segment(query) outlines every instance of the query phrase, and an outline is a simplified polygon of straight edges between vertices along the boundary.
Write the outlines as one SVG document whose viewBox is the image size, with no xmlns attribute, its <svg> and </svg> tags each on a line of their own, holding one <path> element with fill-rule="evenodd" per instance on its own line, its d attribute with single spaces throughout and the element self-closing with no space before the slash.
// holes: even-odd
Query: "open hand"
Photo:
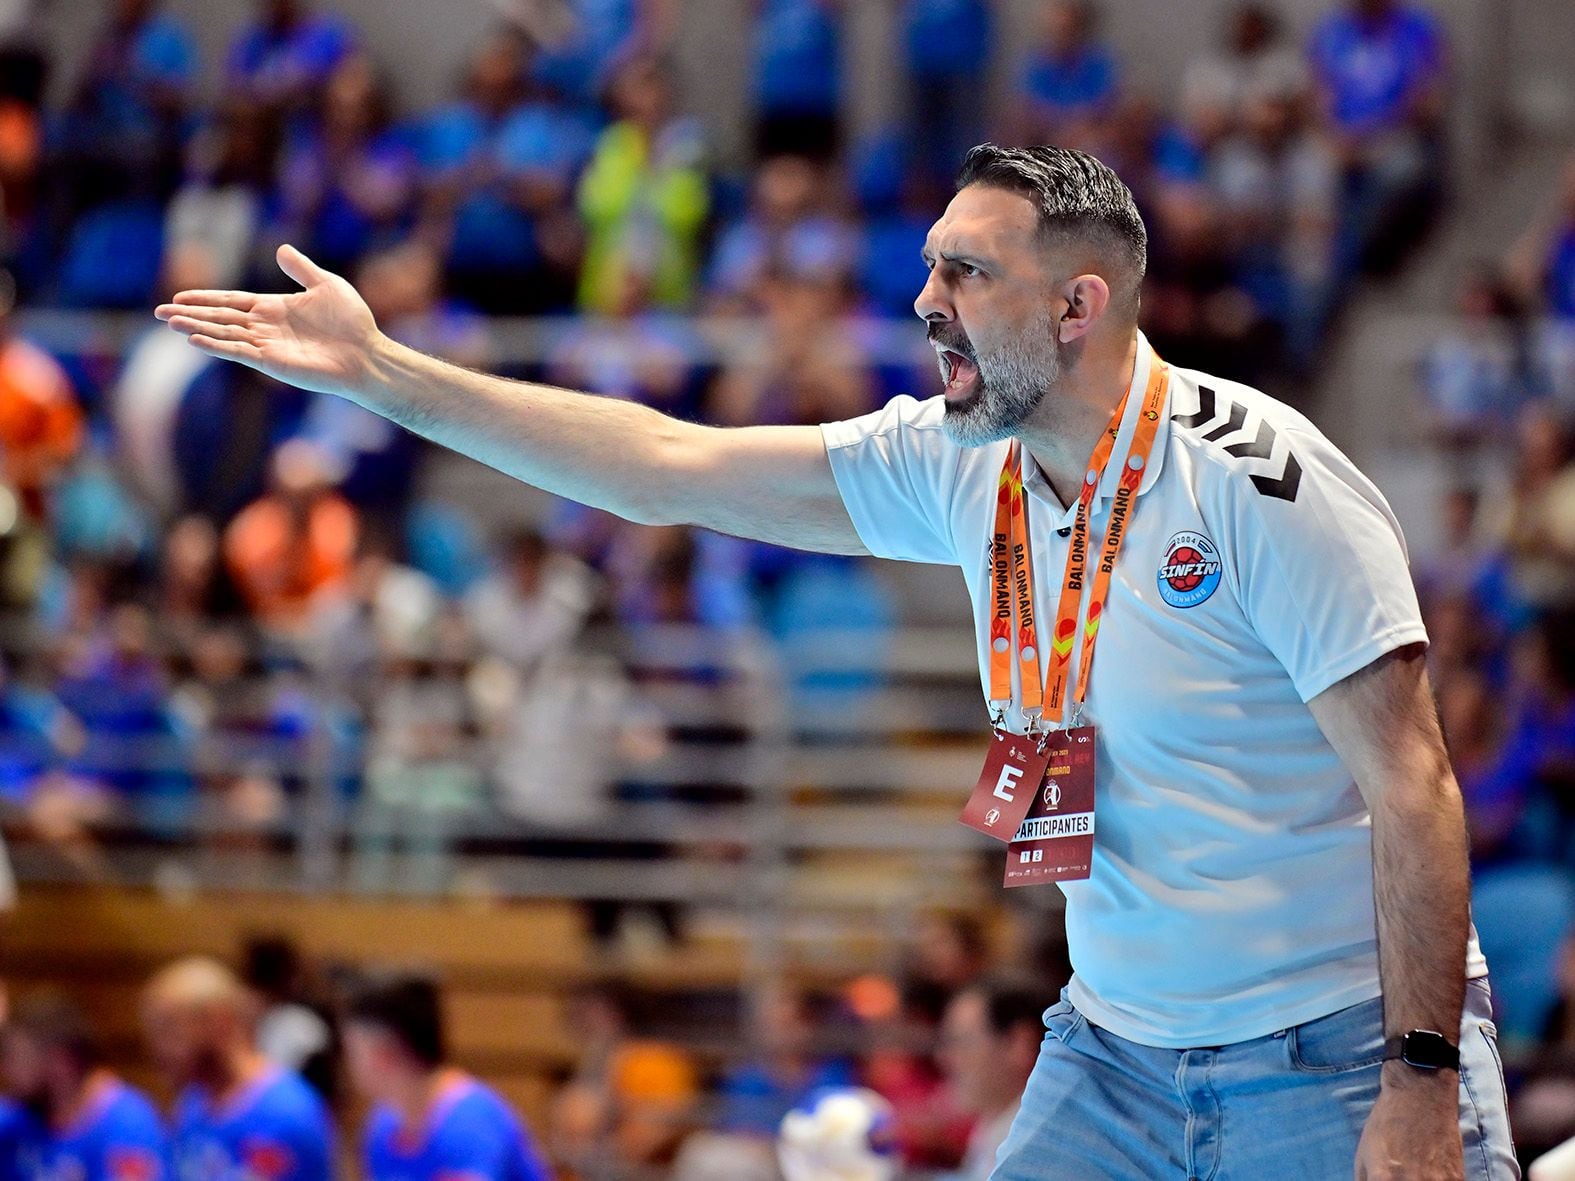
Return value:
<svg viewBox="0 0 1575 1181">
<path fill-rule="evenodd" d="M 321 268 L 288 243 L 279 247 L 276 257 L 282 271 L 304 288 L 292 294 L 258 294 L 236 291 L 184 290 L 156 308 L 154 315 L 185 336 L 193 346 L 212 356 L 238 361 L 279 380 L 305 389 L 351 396 L 367 376 L 372 354 L 380 335 L 367 304 L 348 281 Z"/>
</svg>

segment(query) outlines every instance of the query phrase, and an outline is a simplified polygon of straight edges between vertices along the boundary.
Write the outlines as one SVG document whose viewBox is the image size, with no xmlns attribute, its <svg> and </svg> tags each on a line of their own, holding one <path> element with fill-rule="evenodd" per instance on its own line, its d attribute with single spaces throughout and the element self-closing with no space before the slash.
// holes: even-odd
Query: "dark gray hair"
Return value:
<svg viewBox="0 0 1575 1181">
<path fill-rule="evenodd" d="M 1147 232 L 1130 191 L 1111 168 L 1091 155 L 1078 150 L 1053 146 L 1007 147 L 985 142 L 969 150 L 955 181 L 957 190 L 976 184 L 1003 189 L 1027 197 L 1038 208 L 1041 233 L 1052 239 L 1063 235 L 1092 241 L 1107 250 L 1130 282 L 1129 302 L 1134 313 L 1147 259 Z"/>
</svg>

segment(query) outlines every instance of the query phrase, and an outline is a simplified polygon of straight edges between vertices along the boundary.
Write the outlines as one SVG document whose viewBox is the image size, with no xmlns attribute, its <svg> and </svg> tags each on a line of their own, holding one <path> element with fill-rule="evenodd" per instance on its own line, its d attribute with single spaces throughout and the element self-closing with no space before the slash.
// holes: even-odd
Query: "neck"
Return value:
<svg viewBox="0 0 1575 1181">
<path fill-rule="evenodd" d="M 1024 448 L 1031 454 L 1063 506 L 1070 506 L 1077 496 L 1087 470 L 1088 461 L 1101 432 L 1107 427 L 1112 413 L 1131 384 L 1137 360 L 1138 337 L 1134 333 L 1112 348 L 1097 350 L 1091 346 L 1069 367 L 1058 387 L 1045 397 L 1018 433 Z"/>
<path fill-rule="evenodd" d="M 52 1089 L 49 1095 L 50 1121 L 57 1130 L 64 1130 L 76 1123 L 84 1112 L 111 1080 L 107 1072 L 97 1069 Z"/>
<path fill-rule="evenodd" d="M 211 1077 L 200 1080 L 218 1103 L 226 1102 L 270 1068 L 270 1062 L 266 1057 L 245 1043 L 230 1047 L 213 1057 Z"/>
<path fill-rule="evenodd" d="M 390 1106 L 399 1113 L 403 1126 L 411 1130 L 418 1130 L 440 1093 L 459 1073 L 451 1068 L 439 1067 L 434 1069 L 413 1072 L 401 1079 L 391 1083 L 385 1097 Z"/>
<path fill-rule="evenodd" d="M 981 1104 L 978 1115 L 980 1124 L 987 1124 L 1017 1110 L 1022 1094 L 1022 1087 L 1014 1090 L 1004 1091 L 997 1095 L 991 1096 L 985 1103 Z"/>
</svg>

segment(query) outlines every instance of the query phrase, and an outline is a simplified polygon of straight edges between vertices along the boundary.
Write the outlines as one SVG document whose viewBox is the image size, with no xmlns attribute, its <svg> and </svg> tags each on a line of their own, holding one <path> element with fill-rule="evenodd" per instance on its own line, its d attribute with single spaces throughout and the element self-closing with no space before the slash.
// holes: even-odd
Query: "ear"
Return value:
<svg viewBox="0 0 1575 1181">
<path fill-rule="evenodd" d="M 1057 339 L 1062 343 L 1070 343 L 1088 334 L 1108 307 L 1112 295 L 1107 281 L 1097 274 L 1087 273 L 1075 277 L 1067 282 L 1061 293 L 1067 304 L 1056 327 Z"/>
</svg>

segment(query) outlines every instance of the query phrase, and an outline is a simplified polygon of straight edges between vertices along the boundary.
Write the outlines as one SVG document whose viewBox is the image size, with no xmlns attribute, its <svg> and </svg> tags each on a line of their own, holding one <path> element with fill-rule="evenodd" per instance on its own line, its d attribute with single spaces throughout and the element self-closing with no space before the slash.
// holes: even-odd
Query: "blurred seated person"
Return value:
<svg viewBox="0 0 1575 1181">
<path fill-rule="evenodd" d="M 225 530 L 224 547 L 228 567 L 255 615 L 267 625 L 286 632 L 304 623 L 311 599 L 322 591 L 342 585 L 351 572 L 359 529 L 357 513 L 330 484 L 327 460 L 319 448 L 303 440 L 292 440 L 279 447 L 274 457 L 272 491 L 242 511 Z"/>
<path fill-rule="evenodd" d="M 170 700 L 167 667 L 155 641 L 151 614 L 141 606 L 125 602 L 113 608 L 98 634 L 67 636 L 60 646 L 55 691 L 64 707 L 81 722 L 87 740 L 67 768 L 82 779 L 112 790 L 120 803 L 143 821 L 159 827 L 182 820 L 191 802 L 191 780 L 185 768 L 180 735 Z"/>
<path fill-rule="evenodd" d="M 109 16 L 89 51 L 68 110 L 70 150 L 86 154 L 76 158 L 89 167 L 111 167 L 119 189 L 136 188 L 162 197 L 174 183 L 186 109 L 196 74 L 197 58 L 195 43 L 180 21 L 158 11 L 158 0 L 116 0 L 107 6 Z M 80 204 L 71 213 L 80 215 Z"/>
<path fill-rule="evenodd" d="M 1143 299 L 1143 327 L 1150 339 L 1180 366 L 1204 367 L 1239 380 L 1254 381 L 1270 354 L 1271 326 L 1262 306 L 1243 285 L 1227 249 L 1221 210 L 1206 189 L 1197 185 L 1173 186 L 1158 196 L 1150 224 L 1150 252 Z"/>
<path fill-rule="evenodd" d="M 317 1092 L 299 1076 L 266 1059 L 254 1042 L 257 1002 L 233 972 L 214 960 L 192 956 L 169 965 L 149 982 L 142 999 L 142 1023 L 155 1063 L 178 1093 L 171 1121 L 174 1173 L 184 1181 L 234 1181 L 238 1176 L 260 1181 L 329 1181 L 335 1174 L 334 1134 L 329 1111 Z"/>
<path fill-rule="evenodd" d="M 574 179 L 595 146 L 595 124 L 585 112 L 567 108 L 545 93 L 528 91 L 523 81 L 528 65 L 525 41 L 513 32 L 495 32 L 474 56 L 459 96 L 425 117 L 418 132 L 424 231 L 442 245 L 444 269 L 454 294 L 485 313 L 530 314 L 570 307 L 582 238 L 573 203 Z"/>
<path fill-rule="evenodd" d="M 1534 608 L 1564 606 L 1575 600 L 1575 429 L 1557 409 L 1545 403 L 1531 403 L 1521 412 L 1517 424 L 1517 444 L 1505 539 L 1511 593 L 1522 603 Z"/>
<path fill-rule="evenodd" d="M 1462 774 L 1461 781 L 1474 869 L 1496 861 L 1535 860 L 1562 861 L 1575 854 L 1575 613 L 1567 608 L 1542 615 L 1535 627 L 1517 639 L 1514 652 L 1514 682 L 1509 691 L 1512 713 L 1504 740 L 1492 757 L 1479 757 L 1477 772 Z"/>
<path fill-rule="evenodd" d="M 341 271 L 348 271 L 367 250 L 392 243 L 408 231 L 413 222 L 417 160 L 406 133 L 393 125 L 391 101 L 384 81 L 376 74 L 369 58 L 358 54 L 345 57 L 327 78 L 314 125 L 292 137 L 280 164 L 280 236 L 311 243 L 313 251 Z"/>
<path fill-rule="evenodd" d="M 706 418 L 717 425 L 800 424 L 828 421 L 865 414 L 874 404 L 876 391 L 870 368 L 851 316 L 851 286 L 847 272 L 840 267 L 819 267 L 803 272 L 779 271 L 766 275 L 758 290 L 764 309 L 765 339 L 750 349 L 730 356 L 710 392 Z"/>
<path fill-rule="evenodd" d="M 249 280 L 260 227 L 273 196 L 274 172 L 279 151 L 279 125 L 264 112 L 240 99 L 228 99 L 211 122 L 194 136 L 188 150 L 186 176 L 166 208 L 164 227 L 167 276 L 175 255 L 197 251 L 212 275 L 201 286 L 223 289 L 242 285 Z M 169 278 L 164 286 L 171 291 L 189 288 L 195 280 Z"/>
<path fill-rule="evenodd" d="M 1428 211 L 1428 192 L 1440 176 L 1446 71 L 1446 46 L 1436 17 L 1426 9 L 1398 0 L 1349 0 L 1314 28 L 1308 52 L 1323 123 L 1344 173 L 1345 189 L 1341 210 L 1337 270 L 1342 277 L 1371 262 L 1389 266 L 1417 235 Z M 1381 243 L 1385 257 L 1374 257 Z"/>
<path fill-rule="evenodd" d="M 399 889 L 433 895 L 447 888 L 455 868 L 452 857 L 458 821 L 464 814 L 482 814 L 487 784 L 473 748 L 477 734 L 477 716 L 466 681 L 474 642 L 457 608 L 448 607 L 435 612 L 429 627 L 410 630 L 388 649 L 373 690 L 367 737 L 364 800 L 355 822 L 356 882 L 364 890 L 385 890 L 397 881 Z"/>
<path fill-rule="evenodd" d="M 989 1181 L 997 1153 L 1015 1117 L 1045 1034 L 1042 1015 L 1048 1004 L 1043 991 L 1028 982 L 986 977 L 955 995 L 946 1011 L 941 1034 L 940 1057 L 948 1080 L 964 1106 L 976 1115 L 977 1122 L 969 1139 L 966 1159 L 953 1181 Z"/>
<path fill-rule="evenodd" d="M 858 233 L 837 208 L 837 185 L 829 167 L 801 155 L 778 155 L 763 161 L 754 174 L 748 206 L 743 216 L 722 227 L 716 238 L 705 280 L 714 311 L 759 311 L 770 275 L 803 274 L 851 267 L 858 252 Z"/>
<path fill-rule="evenodd" d="M 1280 19 L 1270 7 L 1249 0 L 1233 7 L 1226 19 L 1223 39 L 1216 51 L 1191 59 L 1183 72 L 1180 105 L 1203 124 L 1210 143 L 1243 128 L 1250 105 L 1263 95 L 1301 93 L 1307 85 L 1307 67 L 1300 52 L 1285 38 Z"/>
<path fill-rule="evenodd" d="M 1439 442 L 1469 464 L 1470 455 L 1516 419 L 1527 394 L 1528 360 L 1523 354 L 1516 307 L 1508 287 L 1489 264 L 1477 264 L 1461 278 L 1455 296 L 1456 314 L 1450 326 L 1426 347 L 1420 366 L 1422 390 L 1432 411 L 1433 431 Z"/>
<path fill-rule="evenodd" d="M 80 1012 L 62 998 L 42 995 L 22 1000 L 8 1017 L 0 1034 L 0 1056 L 7 1089 L 33 1114 L 37 1137 L 23 1149 L 21 1173 L 32 1181 L 164 1181 L 171 1176 L 166 1133 L 151 1099 L 106 1069 L 98 1043 Z"/>
<path fill-rule="evenodd" d="M 693 415 L 694 363 L 701 344 L 686 320 L 652 307 L 648 277 L 632 269 L 623 274 L 619 295 L 604 315 L 576 318 L 549 351 L 548 378 L 555 384 L 639 402 L 669 414 L 687 418 Z"/>
<path fill-rule="evenodd" d="M 961 911 L 935 911 L 922 916 L 914 931 L 911 946 L 906 950 L 902 992 L 904 1008 L 915 1018 L 934 1028 L 939 1025 L 951 1000 L 958 992 L 976 982 L 986 971 L 989 961 L 989 944 L 985 928 L 976 916 Z"/>
<path fill-rule="evenodd" d="M 1294 371 L 1305 374 L 1315 363 L 1336 298 L 1335 251 L 1340 180 L 1338 166 L 1324 139 L 1307 126 L 1303 97 L 1298 90 L 1261 88 L 1242 98 L 1239 129 L 1214 146 L 1207 167 L 1208 182 L 1220 208 L 1220 226 L 1240 284 L 1278 325 Z"/>
<path fill-rule="evenodd" d="M 760 157 L 790 152 L 824 160 L 836 155 L 841 140 L 842 38 L 837 0 L 755 0 L 757 12 L 752 51 L 752 84 L 756 124 L 754 148 Z"/>
<path fill-rule="evenodd" d="M 1547 316 L 1535 333 L 1534 348 L 1538 381 L 1564 406 L 1575 404 L 1575 154 L 1567 160 L 1557 190 L 1544 216 L 1539 217 L 1515 243 L 1508 260 L 1508 274 L 1522 305 Z"/>
<path fill-rule="evenodd" d="M 51 693 L 17 682 L 4 657 L 0 653 L 0 800 L 12 803 L 24 803 L 42 778 L 59 768 L 68 757 L 79 752 L 86 737 L 81 724 Z"/>
<path fill-rule="evenodd" d="M 449 1063 L 439 992 L 433 981 L 418 976 L 392 974 L 370 978 L 352 988 L 344 1009 L 344 1037 L 347 1068 L 354 1087 L 374 1105 L 366 1124 L 362 1145 L 362 1175 L 370 1181 L 515 1181 L 549 1181 L 552 1175 L 518 1116 L 496 1091 Z"/>
<path fill-rule="evenodd" d="M 1041 8 L 1039 36 L 1018 79 L 1015 118 L 1020 141 L 1089 149 L 1099 144 L 1102 124 L 1110 114 L 1117 96 L 1119 75 L 1113 51 L 1098 35 L 1099 12 L 1092 0 L 1058 0 Z"/>
<path fill-rule="evenodd" d="M 483 650 L 525 672 L 533 672 L 546 657 L 569 646 L 580 632 L 594 608 L 598 590 L 593 573 L 568 553 L 555 550 L 537 530 L 527 528 L 514 532 L 502 545 L 497 568 L 469 591 L 464 602 L 468 619 Z"/>
<path fill-rule="evenodd" d="M 1555 320 L 1575 325 L 1575 154 L 1565 164 L 1554 200 L 1547 214 L 1517 242 L 1511 257 L 1511 273 L 1520 286 L 1520 293 L 1527 302 L 1546 310 Z"/>
<path fill-rule="evenodd" d="M 635 57 L 620 68 L 609 94 L 616 121 L 602 132 L 578 188 L 578 204 L 587 237 L 579 290 L 579 307 L 588 311 L 611 313 L 625 294 L 625 277 L 632 272 L 644 277 L 653 306 L 669 309 L 686 309 L 693 301 L 699 266 L 700 235 L 709 207 L 709 188 L 702 160 L 704 145 L 699 122 L 677 112 L 669 68 L 655 57 Z"/>
<path fill-rule="evenodd" d="M 851 1062 L 821 1055 L 815 1049 L 817 1026 L 807 996 L 790 985 L 772 985 L 751 999 L 746 1059 L 724 1070 L 719 1089 L 717 1126 L 723 1131 L 774 1138 L 784 1116 L 820 1088 L 853 1086 L 857 1082 Z"/>
<path fill-rule="evenodd" d="M 349 25 L 337 17 L 311 14 L 300 0 L 257 0 L 258 19 L 239 33 L 230 47 L 223 75 L 235 94 L 268 110 L 290 114 L 300 112 L 313 103 L 335 67 L 355 49 L 355 36 Z"/>
<path fill-rule="evenodd" d="M 917 163 L 928 181 L 949 182 L 961 157 L 983 136 L 995 29 L 991 5 L 982 0 L 903 0 L 904 47 L 908 78 L 907 111 L 917 134 L 913 136 Z"/>
<path fill-rule="evenodd" d="M 20 494 L 24 510 L 35 519 L 43 519 L 48 491 L 81 448 L 86 422 L 65 370 L 50 355 L 18 334 L 14 314 L 17 290 L 10 274 L 0 269 L 0 481 Z"/>
<path fill-rule="evenodd" d="M 595 984 L 570 998 L 568 1019 L 581 1056 L 574 1075 L 555 1097 L 552 1115 L 552 1154 L 578 1175 L 589 1177 L 668 1162 L 694 1122 L 694 1107 L 700 1096 L 699 1073 L 691 1055 L 673 1044 L 635 1034 L 634 998 L 623 988 L 609 984 Z"/>
<path fill-rule="evenodd" d="M 543 48 L 529 68 L 533 79 L 567 101 L 582 108 L 592 108 L 604 97 L 611 72 L 635 53 L 661 50 L 670 39 L 678 16 L 676 0 L 567 0 L 559 6 L 562 20 L 547 28 L 551 9 L 538 7 L 533 16 Z"/>
</svg>

